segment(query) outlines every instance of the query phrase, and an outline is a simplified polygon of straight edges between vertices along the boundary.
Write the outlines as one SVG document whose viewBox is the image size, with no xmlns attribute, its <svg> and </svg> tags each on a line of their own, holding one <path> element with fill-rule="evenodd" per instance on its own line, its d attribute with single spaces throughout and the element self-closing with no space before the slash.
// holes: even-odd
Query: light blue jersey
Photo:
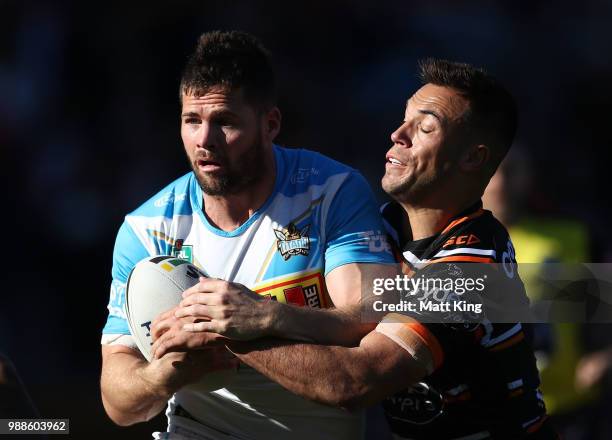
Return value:
<svg viewBox="0 0 612 440">
<path fill-rule="evenodd" d="M 324 277 L 337 267 L 351 263 L 395 264 L 372 192 L 364 179 L 357 171 L 317 153 L 300 149 L 290 149 L 274 146 L 277 175 L 273 191 L 264 204 L 243 224 L 232 232 L 223 231 L 210 224 L 203 212 L 202 191 L 192 171 L 176 180 L 125 218 L 117 237 L 113 258 L 112 279 L 108 319 L 103 331 L 102 344 L 118 343 L 134 347 L 124 311 L 126 282 L 132 267 L 143 258 L 158 255 L 174 255 L 189 260 L 213 277 L 240 283 L 261 294 L 282 302 L 318 307 L 332 306 L 325 287 Z M 241 366 L 237 379 L 226 388 L 207 394 L 185 386 L 170 401 L 168 412 L 170 428 L 180 426 L 213 438 L 255 439 L 267 437 L 299 439 L 304 438 L 359 439 L 361 428 L 358 416 L 310 402 L 291 394 L 250 368 Z M 206 427 L 172 414 L 177 404 L 185 409 Z"/>
</svg>

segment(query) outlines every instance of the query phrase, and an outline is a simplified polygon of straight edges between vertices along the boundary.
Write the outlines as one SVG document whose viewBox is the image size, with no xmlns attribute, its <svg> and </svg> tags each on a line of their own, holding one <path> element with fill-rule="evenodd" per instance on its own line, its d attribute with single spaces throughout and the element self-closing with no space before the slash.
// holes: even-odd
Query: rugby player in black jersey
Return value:
<svg viewBox="0 0 612 440">
<path fill-rule="evenodd" d="M 322 345 L 266 339 L 228 342 L 228 346 L 243 361 L 295 393 L 317 401 L 350 409 L 382 402 L 394 435 L 400 439 L 558 439 L 547 418 L 529 335 L 529 325 L 518 322 L 502 323 L 485 314 L 473 320 L 451 313 L 436 322 L 419 314 L 389 313 L 353 347 Z M 392 134 L 382 187 L 395 200 L 381 209 L 396 246 L 403 273 L 413 277 L 457 280 L 475 274 L 487 279 L 480 297 L 499 309 L 528 303 L 518 274 L 512 244 L 504 227 L 479 202 L 484 190 L 510 146 L 516 130 L 516 104 L 505 88 L 482 70 L 463 64 L 431 59 L 419 63 L 423 86 L 408 99 L 402 123 Z M 237 339 L 249 339 L 251 334 L 264 335 L 271 319 L 276 319 L 274 302 L 256 305 L 236 288 L 228 289 L 221 304 L 210 304 L 196 286 L 188 294 L 176 316 L 206 318 L 211 307 L 217 307 L 216 317 L 201 327 Z M 156 341 L 157 354 L 189 346 L 188 337 L 178 337 L 176 327 Z M 295 349 L 289 354 L 275 347 L 292 343 Z M 433 295 L 441 302 L 453 302 L 458 295 L 442 297 Z"/>
</svg>

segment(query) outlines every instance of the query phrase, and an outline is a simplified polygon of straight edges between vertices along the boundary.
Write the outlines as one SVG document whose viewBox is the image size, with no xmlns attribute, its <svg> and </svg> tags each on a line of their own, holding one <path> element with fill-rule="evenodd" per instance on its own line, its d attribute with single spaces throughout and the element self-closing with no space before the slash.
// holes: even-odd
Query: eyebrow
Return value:
<svg viewBox="0 0 612 440">
<path fill-rule="evenodd" d="M 435 112 L 431 110 L 427 110 L 421 109 L 417 111 L 419 112 L 419 113 L 427 115 L 431 115 L 435 117 L 441 123 L 445 122 L 444 121 L 444 118 Z"/>
<path fill-rule="evenodd" d="M 235 113 L 227 109 L 222 109 L 218 110 L 214 110 L 211 112 L 211 116 L 214 117 L 218 117 L 222 116 L 229 117 L 237 117 L 239 116 Z M 197 117 L 197 118 L 201 117 L 199 113 L 191 111 L 189 112 L 185 112 L 181 114 L 181 117 Z"/>
<path fill-rule="evenodd" d="M 431 115 L 434 117 L 442 124 L 445 122 L 445 119 L 439 114 L 432 110 L 424 109 L 419 109 L 418 111 L 420 114 Z M 406 107 L 408 107 L 409 102 L 411 98 L 408 98 L 406 102 Z"/>
</svg>

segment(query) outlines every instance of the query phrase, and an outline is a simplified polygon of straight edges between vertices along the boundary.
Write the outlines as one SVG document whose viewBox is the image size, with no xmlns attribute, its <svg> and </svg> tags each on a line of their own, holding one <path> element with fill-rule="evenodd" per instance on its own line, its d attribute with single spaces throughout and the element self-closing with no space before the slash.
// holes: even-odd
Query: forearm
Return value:
<svg viewBox="0 0 612 440">
<path fill-rule="evenodd" d="M 362 311 L 371 310 L 371 303 L 375 298 L 372 288 L 375 279 L 395 276 L 399 270 L 396 265 L 364 264 L 353 263 L 337 267 L 326 275 L 326 284 L 335 308 L 322 310 L 317 308 L 299 307 L 281 303 L 268 303 L 267 306 L 273 310 L 273 317 L 266 322 L 268 328 L 267 335 L 282 338 L 312 341 L 323 344 L 347 346 L 356 346 L 363 337 L 375 327 L 375 322 L 367 323 L 362 321 Z"/>
<path fill-rule="evenodd" d="M 110 354 L 105 360 L 102 368 L 101 385 L 102 399 L 106 412 L 113 421 L 119 425 L 124 426 L 148 420 L 158 414 L 166 405 L 168 399 L 172 395 L 172 391 L 156 386 L 150 378 L 150 372 L 146 361 L 131 354 L 122 352 Z"/>
<path fill-rule="evenodd" d="M 365 404 L 364 398 L 373 382 L 368 380 L 369 368 L 362 351 L 359 347 L 351 348 L 336 346 L 326 346 L 271 339 L 261 339 L 253 341 L 230 341 L 227 346 L 243 362 L 257 370 L 293 393 L 317 402 L 337 407 L 352 408 Z"/>
<path fill-rule="evenodd" d="M 404 389 L 424 377 L 427 373 L 426 367 L 388 337 L 374 330 L 362 339 L 358 347 L 325 346 L 272 339 L 264 339 L 252 341 L 229 341 L 228 346 L 242 361 L 278 383 L 288 390 L 305 398 L 329 405 L 351 409 L 372 405 L 400 390 Z"/>
<path fill-rule="evenodd" d="M 359 306 L 345 307 L 341 309 L 330 309 L 324 310 L 307 307 L 301 307 L 279 303 L 271 303 L 271 317 L 268 321 L 268 335 L 274 337 L 316 342 L 322 344 L 337 345 L 350 347 L 358 345 L 360 339 L 374 328 L 375 324 L 361 322 Z"/>
</svg>

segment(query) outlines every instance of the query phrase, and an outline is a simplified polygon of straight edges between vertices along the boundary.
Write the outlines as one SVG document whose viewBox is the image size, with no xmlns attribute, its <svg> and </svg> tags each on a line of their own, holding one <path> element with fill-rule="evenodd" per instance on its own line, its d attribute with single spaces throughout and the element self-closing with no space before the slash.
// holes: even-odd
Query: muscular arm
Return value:
<svg viewBox="0 0 612 440">
<path fill-rule="evenodd" d="M 235 361 L 223 345 L 190 352 L 171 352 L 149 363 L 136 351 L 124 345 L 102 345 L 102 356 L 103 360 L 101 380 L 102 399 L 106 412 L 115 423 L 124 426 L 148 420 L 158 414 L 164 407 L 171 395 L 185 385 L 195 382 L 204 374 L 213 371 L 235 367 Z"/>
<path fill-rule="evenodd" d="M 141 355 L 131 348 L 120 345 L 102 345 L 102 357 L 103 361 L 101 379 L 101 388 L 103 405 L 110 418 L 119 425 L 125 426 L 151 419 L 164 408 L 168 399 L 172 394 L 171 390 L 163 389 L 155 384 L 149 364 Z"/>
<path fill-rule="evenodd" d="M 355 346 L 361 339 L 365 335 L 375 327 L 375 323 L 362 322 L 361 315 L 362 309 L 372 297 L 372 283 L 374 278 L 392 278 L 400 271 L 396 265 L 366 264 L 353 263 L 338 267 L 329 273 L 326 277 L 327 288 L 335 308 L 324 310 L 301 307 L 284 304 L 277 304 L 267 335 L 282 338 L 308 340 L 323 344 L 350 346 Z"/>
<path fill-rule="evenodd" d="M 419 380 L 427 374 L 425 368 L 390 339 L 377 332 L 371 332 L 361 340 L 360 346 L 351 348 L 335 346 L 326 346 L 276 340 L 230 341 L 227 346 L 244 362 L 295 394 L 324 404 L 352 409 L 371 405 Z"/>
<path fill-rule="evenodd" d="M 184 330 L 192 332 L 214 332 L 232 339 L 245 340 L 267 336 L 345 346 L 355 346 L 363 336 L 373 329 L 375 323 L 362 323 L 361 314 L 362 308 L 372 297 L 372 284 L 374 278 L 392 278 L 397 275 L 399 270 L 396 265 L 353 263 L 338 267 L 329 273 L 326 278 L 327 288 L 335 308 L 324 310 L 313 308 L 262 300 L 257 294 L 240 285 L 219 280 L 202 279 L 199 284 L 185 292 L 185 297 L 176 313 L 176 317 L 190 317 L 201 322 L 185 325 Z M 166 349 L 181 348 L 172 345 L 173 333 L 168 333 L 159 344 L 163 353 Z M 153 337 L 159 337 L 170 323 L 155 322 L 153 326 Z"/>
</svg>

